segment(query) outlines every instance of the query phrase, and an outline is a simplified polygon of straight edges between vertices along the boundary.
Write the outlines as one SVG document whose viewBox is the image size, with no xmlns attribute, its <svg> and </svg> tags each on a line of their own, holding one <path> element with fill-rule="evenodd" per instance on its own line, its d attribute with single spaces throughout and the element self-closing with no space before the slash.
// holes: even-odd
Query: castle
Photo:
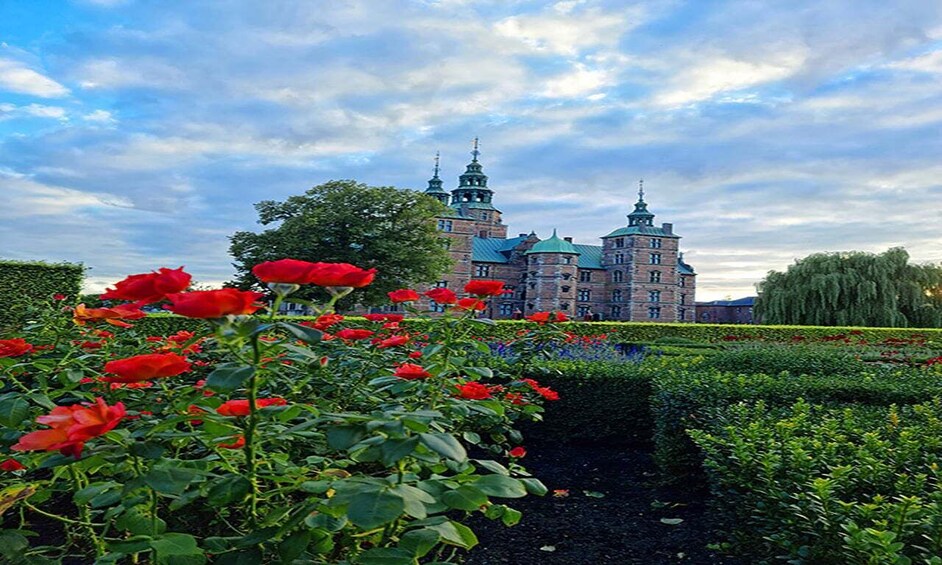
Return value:
<svg viewBox="0 0 942 565">
<path fill-rule="evenodd" d="M 473 279 L 501 280 L 511 292 L 489 302 L 485 316 L 495 319 L 505 319 L 530 315 L 539 311 L 559 311 L 577 319 L 631 321 L 695 322 L 695 271 L 684 260 L 679 250 L 679 237 L 668 222 L 654 227 L 654 214 L 648 211 L 641 184 L 633 211 L 627 215 L 628 223 L 601 237 L 602 245 L 574 244 L 569 237 L 559 238 L 555 231 L 548 239 L 540 240 L 534 232 L 509 238 L 499 210 L 493 204 L 493 193 L 479 161 L 478 142 L 475 138 L 472 160 L 459 178 L 458 187 L 449 193 L 443 189 L 437 155 L 433 175 L 425 192 L 449 207 L 449 212 L 437 218 L 438 229 L 445 237 L 454 265 L 453 270 L 432 286 L 445 287 L 461 294 L 464 285 Z M 434 311 L 443 311 L 444 307 L 433 302 L 423 305 Z"/>
</svg>

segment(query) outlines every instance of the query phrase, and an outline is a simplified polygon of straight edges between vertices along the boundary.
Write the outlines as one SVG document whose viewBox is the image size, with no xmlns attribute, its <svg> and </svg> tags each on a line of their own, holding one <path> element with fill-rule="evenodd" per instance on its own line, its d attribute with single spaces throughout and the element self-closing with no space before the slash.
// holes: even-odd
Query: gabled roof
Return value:
<svg viewBox="0 0 942 565">
<path fill-rule="evenodd" d="M 578 244 L 574 244 L 574 247 L 579 254 L 578 267 L 582 269 L 602 269 L 601 261 L 602 257 L 602 247 L 600 246 Z"/>
<path fill-rule="evenodd" d="M 696 274 L 692 267 L 684 262 L 682 259 L 678 258 L 678 273 L 683 274 L 692 275 Z"/>
<path fill-rule="evenodd" d="M 508 239 L 472 237 L 472 262 L 508 263 L 512 250 L 528 238 L 524 236 Z"/>
<path fill-rule="evenodd" d="M 635 235 L 647 235 L 672 238 L 680 238 L 680 236 L 675 234 L 666 232 L 663 228 L 648 226 L 627 226 L 615 230 L 602 238 Z"/>
</svg>

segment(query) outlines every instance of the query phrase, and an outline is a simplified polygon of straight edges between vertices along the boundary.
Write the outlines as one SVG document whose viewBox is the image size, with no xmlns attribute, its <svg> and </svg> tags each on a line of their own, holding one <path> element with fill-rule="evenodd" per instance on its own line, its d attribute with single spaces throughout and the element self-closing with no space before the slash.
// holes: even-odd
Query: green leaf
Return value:
<svg viewBox="0 0 942 565">
<path fill-rule="evenodd" d="M 261 550 L 255 547 L 252 547 L 233 552 L 224 553 L 214 558 L 213 565 L 257 565 L 264 562 Z"/>
<path fill-rule="evenodd" d="M 481 378 L 493 378 L 493 373 L 491 369 L 486 367 L 464 367 L 463 372 L 467 373 L 467 374 Z"/>
<path fill-rule="evenodd" d="M 390 489 L 391 492 L 399 496 L 403 499 L 405 505 L 404 509 L 406 514 L 415 518 L 423 519 L 427 516 L 428 512 L 425 504 L 436 504 L 436 499 L 424 491 L 411 485 L 401 484 Z"/>
<path fill-rule="evenodd" d="M 512 508 L 505 507 L 504 513 L 501 515 L 501 519 L 505 526 L 509 526 L 508 527 L 516 525 L 521 520 L 522 516 L 521 512 Z"/>
<path fill-rule="evenodd" d="M 315 329 L 290 322 L 279 322 L 277 325 L 283 328 L 300 340 L 309 344 L 314 344 L 320 342 L 322 339 L 323 333 L 320 331 Z"/>
<path fill-rule="evenodd" d="M 374 548 L 365 552 L 359 556 L 359 563 L 363 565 L 414 565 L 416 561 L 410 552 L 406 550 L 397 548 Z"/>
<path fill-rule="evenodd" d="M 457 522 L 450 521 L 439 524 L 431 525 L 427 528 L 435 531 L 440 534 L 441 540 L 446 543 L 464 548 L 469 549 L 477 545 L 478 541 L 474 533 L 467 527 Z"/>
<path fill-rule="evenodd" d="M 388 491 L 382 490 L 370 492 L 362 492 L 353 496 L 347 510 L 347 515 L 351 523 L 365 529 L 372 529 L 388 523 L 396 519 L 403 513 L 405 506 L 404 500 L 399 496 Z"/>
<path fill-rule="evenodd" d="M 418 435 L 422 444 L 440 455 L 459 462 L 463 462 L 467 460 L 467 454 L 464 448 L 456 438 L 450 434 L 440 433 L 422 433 Z"/>
<path fill-rule="evenodd" d="M 539 496 L 545 495 L 548 491 L 547 487 L 540 481 L 534 478 L 523 478 L 519 479 L 524 485 L 528 493 Z"/>
<path fill-rule="evenodd" d="M 166 450 L 164 447 L 159 444 L 145 441 L 146 442 L 135 442 L 129 447 L 130 454 L 147 459 L 155 460 L 160 459 Z"/>
<path fill-rule="evenodd" d="M 167 533 L 160 537 L 151 541 L 150 545 L 156 552 L 159 559 L 172 556 L 179 556 L 202 555 L 203 551 L 198 546 L 196 538 L 189 534 L 175 533 Z"/>
<path fill-rule="evenodd" d="M 123 540 L 108 542 L 108 551 L 125 554 L 130 554 L 142 552 L 150 550 L 152 538 L 143 534 L 142 536 L 136 536 Z"/>
<path fill-rule="evenodd" d="M 680 518 L 662 518 L 661 517 L 660 522 L 669 525 L 677 525 L 683 522 L 684 520 Z"/>
<path fill-rule="evenodd" d="M 415 557 L 419 558 L 423 557 L 438 544 L 440 537 L 439 533 L 429 528 L 424 528 L 408 531 L 400 537 L 399 547 L 408 551 Z"/>
<path fill-rule="evenodd" d="M 156 491 L 163 494 L 179 495 L 183 493 L 187 487 L 199 474 L 195 471 L 190 469 L 178 467 L 162 466 L 164 467 L 154 467 L 144 477 L 146 484 Z"/>
<path fill-rule="evenodd" d="M 583 492 L 585 496 L 595 498 L 604 498 L 605 496 L 603 493 L 595 491 L 591 491 L 585 490 Z"/>
<path fill-rule="evenodd" d="M 283 562 L 288 563 L 299 558 L 306 549 L 311 540 L 312 534 L 312 530 L 299 530 L 286 537 L 278 546 L 278 552 Z"/>
<path fill-rule="evenodd" d="M 15 429 L 19 428 L 22 423 L 27 420 L 29 413 L 29 403 L 20 394 L 12 393 L 0 399 L 0 422 L 3 426 Z"/>
<path fill-rule="evenodd" d="M 115 521 L 115 526 L 120 530 L 127 531 L 133 535 L 148 536 L 154 534 L 154 523 L 149 508 L 142 506 L 135 506 L 125 510 Z M 158 519 L 156 526 L 157 534 L 162 533 L 166 528 L 166 524 L 162 519 Z"/>
<path fill-rule="evenodd" d="M 214 482 L 207 495 L 207 501 L 212 506 L 219 507 L 243 500 L 248 495 L 251 490 L 251 483 L 245 478 L 236 474 L 235 476 L 228 476 L 220 480 Z"/>
<path fill-rule="evenodd" d="M 223 365 L 218 367 L 207 376 L 206 385 L 211 390 L 222 393 L 230 393 L 242 387 L 245 382 L 254 374 L 255 369 L 251 366 L 242 365 L 230 366 Z"/>
<path fill-rule="evenodd" d="M 495 461 L 491 460 L 474 460 L 475 463 L 480 465 L 495 474 L 508 475 L 510 474 L 509 470 L 501 464 Z"/>
<path fill-rule="evenodd" d="M 471 484 L 485 494 L 491 496 L 503 498 L 518 498 L 526 496 L 527 492 L 525 485 L 522 481 L 507 476 L 494 474 L 483 476 L 478 479 Z"/>
<path fill-rule="evenodd" d="M 475 511 L 488 502 L 487 496 L 477 488 L 465 485 L 453 490 L 445 492 L 442 496 L 443 502 L 452 508 L 469 511 Z"/>
<path fill-rule="evenodd" d="M 392 466 L 401 459 L 412 454 L 419 441 L 419 437 L 410 437 L 405 439 L 393 439 L 387 440 L 380 446 L 382 455 L 382 463 L 387 466 Z"/>
<path fill-rule="evenodd" d="M 28 548 L 29 544 L 28 540 L 24 536 L 9 530 L 4 531 L 0 531 L 0 554 L 11 560 L 10 562 L 15 562 L 13 560 L 22 556 L 24 551 Z"/>
<path fill-rule="evenodd" d="M 366 433 L 361 426 L 332 426 L 327 431 L 327 437 L 328 445 L 334 449 L 343 450 L 348 449 L 359 442 L 366 437 Z"/>
<path fill-rule="evenodd" d="M 111 481 L 106 482 L 94 483 L 78 491 L 73 494 L 73 501 L 79 506 L 87 504 L 94 498 L 113 489 L 120 486 L 118 483 Z"/>
</svg>

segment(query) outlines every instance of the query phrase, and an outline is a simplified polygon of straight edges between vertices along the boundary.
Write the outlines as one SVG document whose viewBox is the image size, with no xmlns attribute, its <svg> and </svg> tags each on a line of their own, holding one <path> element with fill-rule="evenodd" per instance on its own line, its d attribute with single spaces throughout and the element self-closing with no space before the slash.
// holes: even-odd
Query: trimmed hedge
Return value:
<svg viewBox="0 0 942 565">
<path fill-rule="evenodd" d="M 924 369 L 894 369 L 878 368 L 839 375 L 809 375 L 784 372 L 777 375 L 722 372 L 691 361 L 685 363 L 676 361 L 664 363 L 653 379 L 652 408 L 654 423 L 655 459 L 668 479 L 677 479 L 699 475 L 702 456 L 687 434 L 687 429 L 707 429 L 724 407 L 741 402 L 763 401 L 770 407 L 789 406 L 798 399 L 827 404 L 850 403 L 877 406 L 918 404 L 942 394 L 942 374 Z"/>
<path fill-rule="evenodd" d="M 37 302 L 50 302 L 55 294 L 62 294 L 72 299 L 78 296 L 82 285 L 85 267 L 81 264 L 61 263 L 27 262 L 0 260 L 0 301 L 4 305 L 0 312 L 0 330 L 14 328 L 24 323 L 31 305 Z"/>
<path fill-rule="evenodd" d="M 942 563 L 942 404 L 937 400 L 927 404 L 901 408 L 857 406 L 840 408 L 813 406 L 801 402 L 786 410 L 771 409 L 763 404 L 734 406 L 724 410 L 711 430 L 690 432 L 694 440 L 705 453 L 705 464 L 716 506 L 732 527 L 737 549 L 760 559 L 787 559 L 789 563 L 870 563 L 875 564 Z"/>
<path fill-rule="evenodd" d="M 660 342 L 666 345 L 681 345 L 680 339 L 697 342 L 720 343 L 727 341 L 753 341 L 789 342 L 797 336 L 810 340 L 841 335 L 852 335 L 855 340 L 865 340 L 873 344 L 889 338 L 906 339 L 923 339 L 942 344 L 942 329 L 825 327 L 807 326 L 773 326 L 673 323 L 624 322 L 568 322 L 560 325 L 565 330 L 581 336 L 607 334 L 610 341 L 617 343 Z M 513 339 L 522 329 L 532 327 L 532 323 L 525 321 L 500 320 L 493 322 L 481 322 L 473 333 L 479 337 L 501 340 Z M 137 322 L 142 328 L 155 329 L 160 328 L 171 334 L 182 329 L 192 329 L 192 320 L 168 314 L 156 314 Z M 401 325 L 421 334 L 429 321 L 422 319 L 408 318 Z M 346 323 L 351 326 L 367 322 L 361 318 L 349 317 Z M 280 318 L 295 321 L 313 320 L 315 317 L 292 316 Z"/>
</svg>

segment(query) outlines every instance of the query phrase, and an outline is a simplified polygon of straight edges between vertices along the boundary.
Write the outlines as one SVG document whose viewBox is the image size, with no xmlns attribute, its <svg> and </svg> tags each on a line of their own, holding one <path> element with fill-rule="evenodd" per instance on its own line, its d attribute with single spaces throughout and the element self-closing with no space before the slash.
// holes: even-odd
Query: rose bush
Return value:
<svg viewBox="0 0 942 565">
<path fill-rule="evenodd" d="M 513 526 L 522 515 L 502 501 L 546 491 L 520 464 L 522 438 L 514 422 L 541 418 L 541 403 L 558 397 L 552 390 L 520 375 L 497 373 L 475 361 L 488 353 L 488 345 L 470 337 L 477 323 L 477 302 L 499 294 L 498 285 L 486 284 L 470 289 L 471 307 L 454 307 L 416 336 L 400 328 L 401 314 L 383 314 L 369 319 L 372 328 L 335 330 L 344 318 L 332 310 L 337 299 L 372 282 L 375 272 L 344 264 L 285 262 L 259 265 L 255 271 L 273 290 L 273 303 L 263 315 L 262 294 L 231 289 L 186 292 L 190 277 L 180 269 L 129 276 L 106 294 L 133 302 L 94 309 L 54 302 L 19 336 L 2 336 L 0 353 L 0 557 L 15 563 L 329 563 L 402 564 L 451 561 L 477 541 L 463 521 L 474 512 Z M 167 300 L 169 311 L 203 321 L 203 330 L 164 336 L 143 336 L 128 321 L 143 318 L 142 305 Z M 277 320 L 273 314 L 300 284 L 329 285 L 332 300 L 321 307 L 318 320 L 306 325 Z M 534 326 L 525 338 L 544 347 L 561 332 L 546 323 Z M 409 305 L 419 294 L 403 288 L 391 300 Z M 458 297 L 438 292 L 439 304 L 457 304 Z"/>
</svg>

